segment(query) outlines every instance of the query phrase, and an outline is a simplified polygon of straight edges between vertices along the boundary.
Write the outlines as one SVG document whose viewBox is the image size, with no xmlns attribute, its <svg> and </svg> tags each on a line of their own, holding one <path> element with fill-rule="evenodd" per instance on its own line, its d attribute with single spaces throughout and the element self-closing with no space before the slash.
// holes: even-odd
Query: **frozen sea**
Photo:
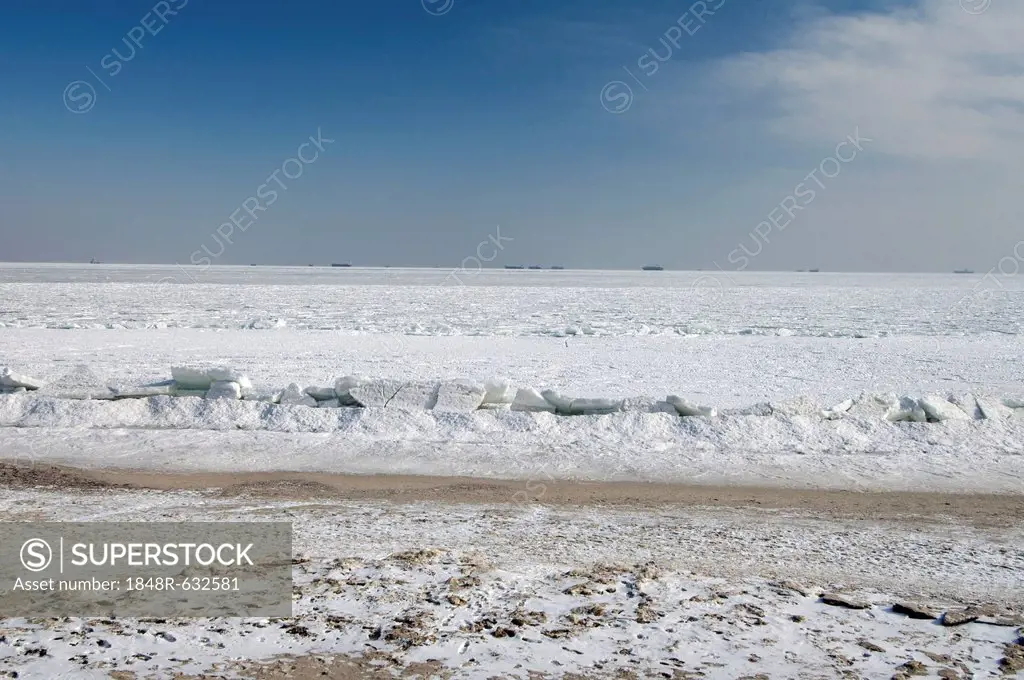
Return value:
<svg viewBox="0 0 1024 680">
<path fill-rule="evenodd" d="M 1002 419 L 891 423 L 867 406 L 836 420 L 821 417 L 822 409 L 875 394 L 1024 405 L 1021 364 L 1024 282 L 1020 277 L 944 274 L 912 274 L 420 269 L 378 268 L 2 264 L 0 268 L 0 365 L 50 383 L 83 370 L 108 385 L 139 385 L 167 380 L 173 365 L 229 365 L 247 373 L 257 390 L 329 385 L 350 374 L 406 381 L 500 378 L 517 387 L 554 390 L 569 397 L 663 399 L 671 393 L 724 412 L 712 420 L 644 412 L 572 417 L 503 411 L 456 414 L 359 409 L 357 414 L 281 405 L 271 414 L 255 403 L 213 404 L 194 399 L 83 403 L 20 395 L 0 397 L 0 443 L 16 456 L 87 463 L 180 468 L 263 469 L 282 466 L 335 471 L 529 476 L 541 465 L 561 477 L 760 481 L 862 488 L 981 488 L 1010 491 L 1024 487 L 1024 419 L 1011 407 Z"/>
<path fill-rule="evenodd" d="M 415 336 L 526 337 L 592 336 L 597 337 L 738 335 L 841 338 L 908 337 L 984 337 L 1024 333 L 1024 282 L 1023 277 L 943 274 L 894 274 L 553 270 L 499 270 L 297 267 L 202 267 L 131 265 L 34 265 L 0 264 L 0 327 L 72 329 L 258 329 L 278 327 L 352 334 L 397 334 Z"/>
</svg>

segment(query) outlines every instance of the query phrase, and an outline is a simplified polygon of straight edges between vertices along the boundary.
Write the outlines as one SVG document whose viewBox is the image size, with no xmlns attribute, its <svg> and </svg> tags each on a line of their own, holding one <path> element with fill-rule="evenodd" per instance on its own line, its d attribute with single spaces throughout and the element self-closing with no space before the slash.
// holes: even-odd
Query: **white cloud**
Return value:
<svg viewBox="0 0 1024 680">
<path fill-rule="evenodd" d="M 833 142 L 858 126 L 863 134 L 875 140 L 872 150 L 904 158 L 933 160 L 1018 161 L 1024 150 L 1024 3 L 1020 0 L 994 0 L 981 14 L 970 14 L 955 0 L 921 0 L 916 7 L 872 13 L 809 18 L 796 24 L 786 46 L 769 52 L 741 54 L 719 63 L 715 79 L 732 91 L 756 96 L 773 111 L 767 125 L 787 137 L 812 142 Z M 988 0 L 963 0 L 975 9 Z"/>
</svg>

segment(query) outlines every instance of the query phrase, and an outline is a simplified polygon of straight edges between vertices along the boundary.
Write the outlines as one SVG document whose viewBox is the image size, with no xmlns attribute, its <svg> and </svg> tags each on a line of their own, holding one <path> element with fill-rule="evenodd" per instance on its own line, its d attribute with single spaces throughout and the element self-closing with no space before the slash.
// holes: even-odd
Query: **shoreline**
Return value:
<svg viewBox="0 0 1024 680">
<path fill-rule="evenodd" d="M 549 480 L 515 480 L 467 477 L 420 476 L 397 474 L 351 474 L 278 471 L 266 472 L 156 472 L 144 470 L 75 467 L 40 464 L 26 466 L 0 460 L 0 488 L 55 487 L 62 491 L 195 491 L 213 493 L 223 498 L 250 496 L 280 500 L 383 501 L 406 504 L 427 503 L 454 505 L 534 505 L 655 510 L 659 508 L 691 507 L 803 512 L 840 518 L 894 521 L 953 518 L 984 526 L 1016 526 L 1024 519 L 1024 490 L 1021 494 L 876 491 L 852 491 L 733 485 L 711 485 L 652 482 L 596 482 Z"/>
</svg>

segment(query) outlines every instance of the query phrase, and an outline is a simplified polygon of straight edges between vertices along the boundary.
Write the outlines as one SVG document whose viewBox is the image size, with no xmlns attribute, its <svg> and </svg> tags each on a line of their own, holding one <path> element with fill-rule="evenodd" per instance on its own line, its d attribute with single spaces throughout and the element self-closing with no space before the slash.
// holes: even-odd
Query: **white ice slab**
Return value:
<svg viewBox="0 0 1024 680">
<path fill-rule="evenodd" d="M 676 395 L 670 395 L 666 398 L 666 402 L 672 405 L 681 416 L 692 417 L 698 416 L 707 417 L 713 417 L 717 415 L 716 409 L 712 407 L 699 405 Z"/>
<path fill-rule="evenodd" d="M 31 390 L 39 389 L 44 386 L 44 382 L 26 375 L 14 372 L 9 368 L 4 367 L 0 373 L 0 385 L 13 388 L 22 387 Z"/>
<path fill-rule="evenodd" d="M 376 379 L 348 389 L 348 395 L 362 406 L 369 408 L 392 408 L 431 409 L 437 403 L 439 386 L 439 382 L 410 382 L 387 379 Z"/>
<path fill-rule="evenodd" d="M 470 412 L 479 408 L 483 403 L 486 393 L 484 386 L 467 381 L 442 381 L 439 385 L 436 402 L 432 410 L 439 411 Z"/>
</svg>

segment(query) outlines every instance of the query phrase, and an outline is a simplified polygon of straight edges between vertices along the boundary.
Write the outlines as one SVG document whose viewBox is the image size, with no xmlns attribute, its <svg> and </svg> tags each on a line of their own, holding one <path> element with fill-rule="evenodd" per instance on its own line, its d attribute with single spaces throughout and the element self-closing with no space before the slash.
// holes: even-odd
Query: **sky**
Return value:
<svg viewBox="0 0 1024 680">
<path fill-rule="evenodd" d="M 885 271 L 989 270 L 1004 258 L 1023 259 L 1024 3 L 1014 0 L 684 0 L 377 0 L 373 2 L 234 0 L 35 0 L 3 7 L 0 34 L 0 261 L 89 261 L 145 263 L 434 266 L 531 264 L 630 269 L 655 262 L 671 269 Z"/>
</svg>

